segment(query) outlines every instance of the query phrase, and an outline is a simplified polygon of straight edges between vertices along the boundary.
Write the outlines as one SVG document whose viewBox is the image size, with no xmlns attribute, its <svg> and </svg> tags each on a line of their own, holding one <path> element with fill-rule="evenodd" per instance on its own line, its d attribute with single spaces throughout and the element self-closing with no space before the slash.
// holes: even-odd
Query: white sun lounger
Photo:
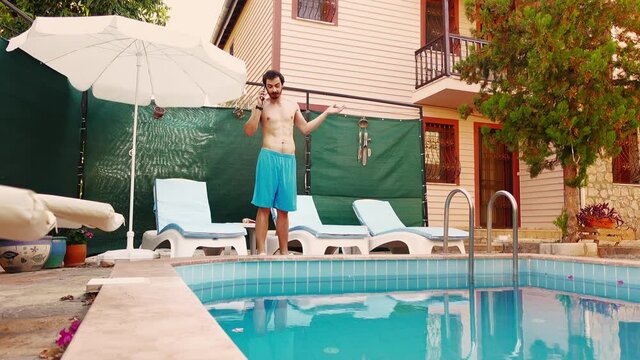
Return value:
<svg viewBox="0 0 640 360">
<path fill-rule="evenodd" d="M 406 227 L 398 217 L 388 201 L 367 199 L 353 201 L 353 208 L 361 224 L 366 225 L 369 230 L 371 236 L 369 249 L 370 251 L 382 245 L 398 241 L 404 243 L 408 248 L 410 254 L 431 254 L 433 246 L 442 246 L 442 242 L 444 238 L 444 229 L 440 227 Z M 465 231 L 453 228 L 449 228 L 449 245 L 457 247 L 463 255 L 465 252 L 463 240 L 468 238 L 469 234 Z"/>
<path fill-rule="evenodd" d="M 297 210 L 289 213 L 289 242 L 298 241 L 301 243 L 304 255 L 323 255 L 328 247 L 354 247 L 358 249 L 361 254 L 368 254 L 369 246 L 369 233 L 365 226 L 337 225 L 323 225 L 314 203 L 312 196 L 306 195 L 297 195 Z M 267 250 L 269 254 L 273 254 L 279 249 L 278 240 L 275 231 L 269 231 L 267 237 Z M 275 223 L 276 215 L 275 210 L 272 210 Z"/>
<path fill-rule="evenodd" d="M 157 231 L 153 230 L 144 233 L 141 248 L 153 250 L 168 242 L 171 248 L 171 257 L 191 257 L 196 249 L 200 247 L 213 248 L 234 247 L 239 255 L 247 255 L 247 251 L 245 238 L 246 230 L 240 225 L 228 223 L 212 223 L 207 193 L 206 183 L 184 179 L 156 179 L 154 187 L 154 197 Z"/>
</svg>

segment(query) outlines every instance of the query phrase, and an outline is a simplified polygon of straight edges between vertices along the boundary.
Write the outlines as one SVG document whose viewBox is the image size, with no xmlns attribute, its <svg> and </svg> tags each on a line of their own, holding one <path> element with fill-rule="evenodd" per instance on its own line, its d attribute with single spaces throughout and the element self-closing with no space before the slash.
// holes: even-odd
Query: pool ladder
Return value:
<svg viewBox="0 0 640 360">
<path fill-rule="evenodd" d="M 468 272 L 469 284 L 474 284 L 475 234 L 474 228 L 475 212 L 472 197 L 467 191 L 461 188 L 456 188 L 449 193 L 446 199 L 444 207 L 444 230 L 443 253 L 447 255 L 448 251 L 449 219 L 449 210 L 451 201 L 457 193 L 463 194 L 467 200 L 469 212 L 469 251 Z M 492 252 L 491 244 L 492 242 L 492 213 L 493 205 L 497 197 L 504 196 L 509 200 L 512 206 L 512 227 L 513 249 L 513 270 L 512 274 L 514 283 L 518 281 L 518 243 L 517 216 L 518 208 L 517 203 L 512 194 L 504 190 L 501 190 L 494 193 L 491 197 L 487 206 L 487 254 Z"/>
</svg>

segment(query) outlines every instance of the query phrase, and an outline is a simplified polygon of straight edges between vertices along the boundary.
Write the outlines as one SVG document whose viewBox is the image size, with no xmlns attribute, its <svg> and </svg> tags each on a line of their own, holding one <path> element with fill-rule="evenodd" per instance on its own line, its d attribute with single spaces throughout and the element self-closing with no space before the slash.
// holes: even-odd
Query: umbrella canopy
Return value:
<svg viewBox="0 0 640 360">
<path fill-rule="evenodd" d="M 192 36 L 174 32 L 164 27 L 146 23 L 118 16 L 96 16 L 91 17 L 38 17 L 27 31 L 10 40 L 7 51 L 19 48 L 68 78 L 73 87 L 81 91 L 91 88 L 94 96 L 98 98 L 128 104 L 136 104 L 143 105 L 148 105 L 152 98 L 159 107 L 197 107 L 232 100 L 242 95 L 246 79 L 245 63 L 211 44 Z M 139 82 L 135 81 L 139 61 L 140 66 Z"/>
<path fill-rule="evenodd" d="M 114 258 L 134 258 L 133 243 L 133 213 L 138 105 L 149 105 L 152 99 L 160 107 L 197 107 L 235 99 L 242 95 L 246 81 L 246 68 L 244 62 L 230 55 L 211 44 L 195 37 L 174 32 L 164 27 L 146 23 L 118 16 L 96 16 L 92 17 L 38 17 L 27 31 L 10 40 L 7 51 L 19 48 L 68 78 L 73 87 L 81 91 L 91 88 L 94 96 L 101 99 L 134 105 L 129 217 L 129 227 L 126 253 L 118 254 Z M 138 256 L 147 259 L 147 254 Z"/>
</svg>

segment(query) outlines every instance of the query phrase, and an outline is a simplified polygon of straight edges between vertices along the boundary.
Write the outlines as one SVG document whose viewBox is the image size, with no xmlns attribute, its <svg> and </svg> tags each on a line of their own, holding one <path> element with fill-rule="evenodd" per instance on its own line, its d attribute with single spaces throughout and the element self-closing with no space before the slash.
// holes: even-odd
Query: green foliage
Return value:
<svg viewBox="0 0 640 360">
<path fill-rule="evenodd" d="M 119 15 L 160 25 L 165 25 L 168 18 L 167 12 L 168 8 L 161 0 L 87 0 L 83 1 L 63 0 L 13 0 L 13 4 L 33 18 L 37 16 L 81 16 L 104 15 Z M 30 23 L 15 14 L 7 7 L 0 3 L 0 36 L 8 39 L 28 29 Z"/>
<path fill-rule="evenodd" d="M 562 236 L 564 240 L 568 234 L 568 222 L 569 216 L 566 210 L 564 208 L 561 213 L 553 222 L 553 223 L 557 228 L 561 230 Z"/>
<path fill-rule="evenodd" d="M 619 141 L 637 127 L 640 113 L 640 48 L 635 34 L 640 34 L 640 3 L 636 0 L 520 0 L 515 8 L 510 0 L 465 0 L 468 17 L 483 24 L 481 30 L 475 33 L 476 37 L 489 40 L 490 44 L 474 53 L 457 67 L 466 82 L 481 84 L 481 91 L 473 103 L 477 111 L 504 126 L 495 136 L 511 149 L 518 149 L 522 159 L 529 165 L 532 176 L 557 165 L 576 168 L 576 176 L 564 179 L 567 185 L 575 187 L 584 185 L 587 169 L 599 155 L 612 156 L 620 152 Z M 468 109 L 461 109 L 461 116 L 471 113 Z"/>
<path fill-rule="evenodd" d="M 67 244 L 70 245 L 83 244 L 87 244 L 88 240 L 93 238 L 93 233 L 85 228 L 81 228 L 79 229 L 65 229 L 60 231 L 60 235 L 67 237 Z"/>
</svg>

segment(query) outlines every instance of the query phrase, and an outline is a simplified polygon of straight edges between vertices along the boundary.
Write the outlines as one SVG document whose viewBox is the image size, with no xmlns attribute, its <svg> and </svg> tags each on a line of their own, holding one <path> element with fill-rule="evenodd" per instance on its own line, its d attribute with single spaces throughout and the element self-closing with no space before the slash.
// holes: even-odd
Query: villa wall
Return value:
<svg viewBox="0 0 640 360">
<path fill-rule="evenodd" d="M 466 17 L 465 10 L 464 0 L 458 0 L 458 9 L 459 29 L 460 35 L 469 37 L 473 37 L 471 30 L 475 28 L 475 22 L 472 22 Z"/>
<path fill-rule="evenodd" d="M 420 46 L 420 1 L 379 0 L 374 2 L 367 0 L 338 1 L 338 25 L 292 18 L 292 0 L 282 0 L 281 70 L 285 76 L 289 86 L 409 103 L 415 84 L 415 68 L 414 53 Z M 336 102 L 348 106 L 343 113 L 396 119 L 420 117 L 416 109 L 392 106 L 335 98 L 312 96 L 311 103 L 329 105 Z M 300 95 L 297 100 L 304 103 L 304 98 Z"/>
<path fill-rule="evenodd" d="M 535 178 L 531 177 L 527 166 L 524 162 L 520 161 L 519 167 L 520 185 L 521 228 L 530 229 L 555 229 L 553 222 L 563 209 L 564 201 L 563 171 L 559 166 L 555 169 L 550 171 L 545 170 Z"/>
<path fill-rule="evenodd" d="M 584 188 L 586 204 L 591 204 L 603 202 L 607 202 L 618 211 L 627 225 L 635 229 L 637 239 L 640 235 L 640 185 L 618 184 L 613 183 L 611 159 L 599 159 L 588 171 L 589 178 L 587 187 Z"/>
<path fill-rule="evenodd" d="M 245 6 L 224 48 L 225 52 L 230 52 L 230 49 L 233 44 L 233 55 L 245 61 L 247 68 L 247 81 L 261 82 L 261 78 L 265 71 L 272 68 L 273 30 L 273 11 L 274 7 L 273 0 L 262 0 L 260 1 L 249 1 Z M 247 86 L 248 94 L 239 101 L 246 107 L 250 107 L 260 91 L 259 87 Z"/>
</svg>

